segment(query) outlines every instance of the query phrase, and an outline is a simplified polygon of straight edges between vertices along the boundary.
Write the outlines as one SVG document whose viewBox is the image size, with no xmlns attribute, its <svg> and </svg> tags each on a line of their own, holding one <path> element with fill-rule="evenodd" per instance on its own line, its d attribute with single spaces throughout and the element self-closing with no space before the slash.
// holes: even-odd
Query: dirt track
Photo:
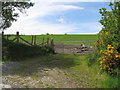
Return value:
<svg viewBox="0 0 120 90">
<path fill-rule="evenodd" d="M 3 70 L 2 77 L 3 83 L 7 89 L 7 87 L 18 88 L 89 88 L 93 87 L 92 88 L 96 87 L 96 85 L 94 82 L 92 85 L 91 81 L 92 83 L 91 77 L 84 73 L 81 73 L 71 70 L 69 67 L 75 66 L 74 65 L 73 61 L 72 63 L 70 58 L 62 59 L 61 57 L 60 59 L 54 58 L 50 60 L 50 57 L 47 57 L 46 59 L 40 57 L 38 58 L 34 58 L 29 60 L 29 63 L 26 59 L 26 61 L 16 62 L 4 62 L 2 65 L 2 72 Z M 77 78 L 79 77 L 80 80 L 78 81 L 76 81 L 76 77 Z M 63 64 L 66 62 L 66 63 L 69 62 L 69 64 Z M 64 66 L 61 66 L 62 65 Z M 67 62 L 66 61 L 67 60 Z"/>
<path fill-rule="evenodd" d="M 73 88 L 84 87 L 88 87 L 86 86 L 82 86 L 83 84 L 86 85 L 85 82 L 80 82 L 83 83 L 81 86 L 77 84 L 78 83 L 74 81 L 71 77 L 67 76 L 66 72 L 67 73 L 70 73 L 65 70 L 61 68 L 54 67 L 50 67 L 44 63 L 44 66 L 42 63 L 42 65 L 36 62 L 30 62 L 29 64 L 26 62 L 22 63 L 22 62 L 18 64 L 19 63 L 13 62 L 7 62 L 9 63 L 4 63 L 3 66 L 3 72 L 4 70 L 2 78 L 4 86 L 4 88 L 11 88 L 9 87 L 14 88 L 55 88 L 53 87 L 58 88 Z M 10 66 L 10 68 L 6 67 L 9 66 Z M 56 62 L 56 60 L 53 61 Z M 4 71 L 5 70 L 7 71 Z"/>
<path fill-rule="evenodd" d="M 92 46 L 90 47 L 83 47 L 79 45 L 67 45 L 59 44 L 55 44 L 54 49 L 56 53 L 61 54 L 59 53 L 68 54 L 86 54 L 94 52 L 93 51 L 93 47 Z"/>
</svg>

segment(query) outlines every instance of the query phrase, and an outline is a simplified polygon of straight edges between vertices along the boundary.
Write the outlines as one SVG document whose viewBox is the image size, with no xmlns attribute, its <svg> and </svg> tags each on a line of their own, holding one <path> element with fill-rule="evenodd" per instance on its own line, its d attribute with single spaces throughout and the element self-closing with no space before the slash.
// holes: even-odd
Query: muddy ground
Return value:
<svg viewBox="0 0 120 90">
<path fill-rule="evenodd" d="M 84 47 L 80 45 L 69 45 L 59 44 L 55 44 L 54 47 L 55 53 L 62 54 L 60 53 L 69 54 L 80 54 L 85 55 L 93 52 L 94 48 L 93 50 L 93 46 L 89 46 L 88 48 L 88 46 L 84 46 Z"/>
</svg>

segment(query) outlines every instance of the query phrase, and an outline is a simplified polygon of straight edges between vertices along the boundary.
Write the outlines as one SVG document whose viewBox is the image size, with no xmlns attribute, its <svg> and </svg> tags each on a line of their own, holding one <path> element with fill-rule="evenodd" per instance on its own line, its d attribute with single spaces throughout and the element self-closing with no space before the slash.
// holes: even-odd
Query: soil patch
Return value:
<svg viewBox="0 0 120 90">
<path fill-rule="evenodd" d="M 80 45 L 67 45 L 59 44 L 55 44 L 54 48 L 55 52 L 55 53 L 62 54 L 80 54 L 84 55 L 87 54 L 92 53 L 94 49 L 93 50 L 93 46 L 87 47 L 84 46 L 84 47 Z"/>
</svg>

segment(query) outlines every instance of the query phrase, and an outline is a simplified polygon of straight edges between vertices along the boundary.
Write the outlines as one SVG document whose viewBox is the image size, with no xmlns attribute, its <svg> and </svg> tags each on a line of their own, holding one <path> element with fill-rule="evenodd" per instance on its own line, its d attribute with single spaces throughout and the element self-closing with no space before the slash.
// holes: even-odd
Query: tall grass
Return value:
<svg viewBox="0 0 120 90">
<path fill-rule="evenodd" d="M 118 78 L 116 77 L 112 77 L 108 75 L 104 76 L 105 78 L 105 80 L 103 81 L 101 81 L 101 88 L 118 88 Z"/>
<path fill-rule="evenodd" d="M 87 61 L 89 69 L 90 70 L 92 71 L 90 72 L 94 72 L 92 74 L 94 75 L 91 75 L 99 79 L 98 83 L 100 86 L 100 88 L 118 88 L 118 84 L 119 86 L 118 81 L 118 77 L 120 77 L 119 73 L 117 76 L 112 76 L 107 73 L 102 71 L 103 70 L 100 70 L 98 59 L 100 58 L 100 56 L 99 52 L 95 51 L 97 52 L 91 53 L 93 54 L 88 54 L 87 57 Z M 118 72 L 120 72 L 119 69 Z"/>
</svg>

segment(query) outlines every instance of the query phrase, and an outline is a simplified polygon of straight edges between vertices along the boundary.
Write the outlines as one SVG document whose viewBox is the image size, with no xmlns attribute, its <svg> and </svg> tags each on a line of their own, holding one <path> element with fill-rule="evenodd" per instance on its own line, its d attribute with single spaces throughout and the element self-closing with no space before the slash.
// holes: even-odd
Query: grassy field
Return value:
<svg viewBox="0 0 120 90">
<path fill-rule="evenodd" d="M 83 34 L 79 35 L 81 34 L 77 35 L 79 34 L 69 35 L 64 35 L 60 34 L 62 35 L 36 35 L 36 39 L 38 43 L 41 43 L 43 41 L 43 37 L 46 41 L 47 38 L 53 38 L 55 43 L 59 43 L 70 44 L 79 44 L 85 42 L 83 41 L 91 42 L 95 41 L 97 39 L 97 35 L 95 34 L 91 34 L 81 35 Z M 30 36 L 32 35 L 24 35 L 26 36 L 21 36 L 21 37 L 30 42 L 31 42 L 32 37 Z M 10 39 L 13 39 L 13 37 L 10 37 Z"/>
</svg>

